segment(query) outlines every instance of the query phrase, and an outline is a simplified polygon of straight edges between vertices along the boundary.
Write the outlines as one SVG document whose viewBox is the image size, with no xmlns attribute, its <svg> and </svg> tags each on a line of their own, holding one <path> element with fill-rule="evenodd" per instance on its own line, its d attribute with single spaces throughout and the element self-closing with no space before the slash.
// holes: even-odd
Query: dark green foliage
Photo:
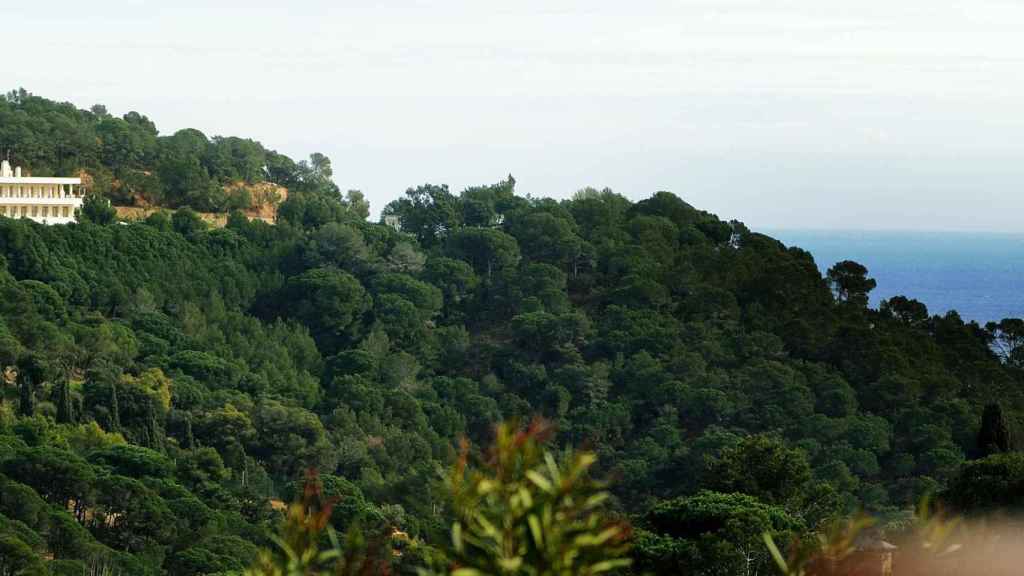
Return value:
<svg viewBox="0 0 1024 576">
<path fill-rule="evenodd" d="M 1024 319 L 1016 318 L 1007 318 L 998 322 L 990 322 L 986 324 L 985 328 L 994 348 L 1002 360 L 1009 365 L 1018 368 L 1024 368 Z"/>
<path fill-rule="evenodd" d="M 334 351 L 345 344 L 350 343 L 360 335 L 362 315 L 370 309 L 373 300 L 357 279 L 347 272 L 334 268 L 316 268 L 289 279 L 282 293 L 280 306 L 285 313 L 309 327 L 311 333 L 324 350 Z"/>
<path fill-rule="evenodd" d="M 720 456 L 711 461 L 706 472 L 705 486 L 723 492 L 740 492 L 754 496 L 767 503 L 783 505 L 794 501 L 804 495 L 812 474 L 806 456 L 801 450 L 788 448 L 780 438 L 760 435 L 745 438 L 737 444 L 722 451 Z"/>
<path fill-rule="evenodd" d="M 1014 452 L 996 454 L 965 464 L 941 498 L 959 512 L 977 514 L 996 511 L 1018 513 L 1024 509 L 1024 453 Z"/>
<path fill-rule="evenodd" d="M 57 400 L 57 421 L 61 423 L 72 423 L 75 418 L 73 402 L 69 383 L 65 378 L 57 384 L 58 391 Z"/>
<path fill-rule="evenodd" d="M 406 190 L 405 197 L 388 204 L 383 211 L 384 216 L 393 215 L 398 217 L 402 229 L 414 235 L 422 246 L 429 248 L 434 246 L 461 225 L 461 212 L 459 208 L 459 200 L 449 192 L 447 185 L 438 186 L 427 184 Z"/>
<path fill-rule="evenodd" d="M 996 453 L 1008 452 L 1011 448 L 1011 441 L 1009 425 L 1006 420 L 999 404 L 990 404 L 985 406 L 982 416 L 981 427 L 978 434 L 977 445 L 977 451 L 980 458 Z"/>
<path fill-rule="evenodd" d="M 88 567 L 85 562 L 78 560 L 72 560 L 63 559 L 59 560 L 54 560 L 49 562 L 47 568 L 52 576 L 88 576 Z"/>
<path fill-rule="evenodd" d="M 29 486 L 0 476 L 0 513 L 10 519 L 20 521 L 36 532 L 45 532 L 49 525 L 49 516 L 50 508 L 42 498 Z"/>
<path fill-rule="evenodd" d="M 80 220 L 94 223 L 100 225 L 108 225 L 116 222 L 117 219 L 116 210 L 106 198 L 94 194 L 88 196 L 84 199 L 82 207 L 78 216 Z"/>
<path fill-rule="evenodd" d="M 87 199 L 80 214 L 82 218 L 98 224 L 107 224 L 115 221 L 115 212 L 109 204 L 131 205 L 140 201 L 172 207 L 188 206 L 201 211 L 222 211 L 249 206 L 248 189 L 240 188 L 230 197 L 223 186 L 239 182 L 256 183 L 268 180 L 293 188 L 317 189 L 330 177 L 330 162 L 323 155 L 313 154 L 309 162 L 296 163 L 251 140 L 232 137 L 208 137 L 197 130 L 187 129 L 161 137 L 152 121 L 134 111 L 117 118 L 95 107 L 91 110 L 77 110 L 69 104 L 53 102 L 19 89 L 0 98 L 0 147 L 13 152 L 12 161 L 29 169 L 35 176 L 70 175 L 82 170 L 89 173 L 92 193 Z M 351 190 L 345 205 L 355 214 L 365 216 L 367 209 L 360 193 Z"/>
<path fill-rule="evenodd" d="M 65 506 L 71 499 L 82 500 L 90 495 L 95 477 L 95 473 L 85 461 L 73 453 L 50 446 L 38 446 L 17 451 L 12 458 L 0 463 L 0 471 L 12 479 L 33 487 L 50 504 Z"/>
<path fill-rule="evenodd" d="M 35 411 L 35 385 L 31 376 L 27 374 L 23 375 L 19 374 L 18 382 L 19 388 L 19 414 L 22 416 L 32 416 Z"/>
<path fill-rule="evenodd" d="M 45 576 L 47 571 L 43 562 L 36 551 L 35 551 L 15 534 L 7 531 L 0 531 L 0 572 L 28 576 Z"/>
<path fill-rule="evenodd" d="M 173 464 L 168 458 L 157 452 L 146 448 L 132 445 L 114 445 L 92 452 L 87 459 L 94 464 L 110 469 L 111 473 L 137 478 L 149 477 L 160 478 L 169 476 L 173 470 Z"/>
<path fill-rule="evenodd" d="M 192 129 L 161 137 L 150 120 L 134 112 L 119 118 L 15 92 L 0 100 L 0 139 L 34 175 L 89 173 L 96 196 L 79 224 L 49 227 L 0 217 L 0 482 L 10 490 L 0 500 L 0 513 L 34 531 L 57 558 L 83 561 L 90 573 L 137 574 L 224 572 L 249 564 L 247 543 L 263 546 L 279 515 L 270 506 L 310 465 L 320 469 L 325 493 L 338 497 L 336 523 L 406 533 L 417 553 L 447 540 L 452 513 L 436 484 L 438 466 L 450 464 L 459 436 L 488 445 L 495 421 L 541 414 L 557 421 L 557 447 L 587 446 L 601 456 L 593 473 L 618 480 L 611 487 L 615 512 L 639 520 L 641 557 L 654 569 L 692 573 L 733 564 L 752 529 L 810 530 L 826 516 L 862 508 L 887 515 L 943 488 L 964 509 L 1017 506 L 1012 438 L 1024 412 L 1020 321 L 1009 319 L 982 327 L 951 313 L 935 317 L 911 297 L 892 297 L 875 310 L 866 306 L 874 282 L 861 264 L 841 261 L 823 278 L 810 254 L 701 211 L 666 191 L 635 203 L 609 190 L 586 189 L 563 201 L 515 196 L 513 178 L 455 193 L 433 184 L 411 189 L 382 212 L 389 225 L 366 223 L 366 200 L 333 184 L 331 161 L 319 154 L 299 163 L 245 139 L 206 136 Z M 223 229 L 211 229 L 193 210 L 224 210 L 240 201 L 225 196 L 224 184 L 269 181 L 289 188 L 275 226 L 233 215 Z M 137 198 L 180 210 L 111 226 L 101 197 L 128 203 Z M 736 526 L 736 531 L 673 532 L 668 518 L 698 518 Z M 3 532 L 13 558 L 33 539 Z M 965 457 L 1000 452 L 966 464 Z"/>
<path fill-rule="evenodd" d="M 489 281 L 493 279 L 494 274 L 515 266 L 520 260 L 519 248 L 514 238 L 499 230 L 482 228 L 465 228 L 452 233 L 446 245 L 445 252 L 455 258 L 463 260 L 471 264 L 478 275 L 482 276 Z"/>
<path fill-rule="evenodd" d="M 827 278 L 832 289 L 838 300 L 860 306 L 866 306 L 868 301 L 868 294 L 876 285 L 876 280 L 867 277 L 867 268 L 856 262 L 847 260 L 835 264 L 827 271 Z"/>
<path fill-rule="evenodd" d="M 705 491 L 692 496 L 665 501 L 652 508 L 642 519 L 642 527 L 636 538 L 636 552 L 638 569 L 656 574 L 707 574 L 760 572 L 769 569 L 771 561 L 762 539 L 764 533 L 772 534 L 774 538 L 787 539 L 805 528 L 802 523 L 779 507 L 764 503 L 751 496 L 735 493 L 729 494 Z"/>
</svg>

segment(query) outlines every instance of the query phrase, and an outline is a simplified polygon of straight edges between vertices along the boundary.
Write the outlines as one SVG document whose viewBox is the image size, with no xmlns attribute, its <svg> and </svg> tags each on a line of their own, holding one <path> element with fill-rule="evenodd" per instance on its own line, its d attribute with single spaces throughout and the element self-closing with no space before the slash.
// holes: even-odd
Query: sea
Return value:
<svg viewBox="0 0 1024 576">
<path fill-rule="evenodd" d="M 865 266 L 878 285 L 871 295 L 871 305 L 877 307 L 881 300 L 897 295 L 918 299 L 927 306 L 930 314 L 942 314 L 955 309 L 965 321 L 975 320 L 981 324 L 1013 317 L 1024 317 L 1024 234 L 956 232 L 884 231 L 834 231 L 785 229 L 762 231 L 789 246 L 797 246 L 810 252 L 822 273 L 835 263 L 844 260 L 853 260 Z"/>
</svg>

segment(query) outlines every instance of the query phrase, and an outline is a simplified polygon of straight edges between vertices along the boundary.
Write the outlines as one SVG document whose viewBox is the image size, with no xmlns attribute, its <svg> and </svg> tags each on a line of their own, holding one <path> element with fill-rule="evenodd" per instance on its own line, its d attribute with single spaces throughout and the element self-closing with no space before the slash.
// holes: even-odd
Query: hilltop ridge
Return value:
<svg viewBox="0 0 1024 576">
<path fill-rule="evenodd" d="M 197 129 L 185 129 L 164 136 L 147 116 L 131 111 L 118 118 L 99 105 L 86 110 L 38 97 L 22 89 L 10 92 L 0 99 L 0 147 L 28 172 L 41 176 L 79 174 L 89 193 L 110 200 L 124 218 L 146 217 L 154 209 L 191 208 L 209 221 L 223 224 L 229 212 L 237 210 L 266 222 L 276 221 L 277 211 L 293 192 L 340 198 L 361 213 L 369 208 L 359 191 L 342 194 L 332 180 L 331 162 L 323 154 L 313 153 L 308 160 L 295 161 L 250 139 L 220 135 L 209 138 Z"/>
</svg>

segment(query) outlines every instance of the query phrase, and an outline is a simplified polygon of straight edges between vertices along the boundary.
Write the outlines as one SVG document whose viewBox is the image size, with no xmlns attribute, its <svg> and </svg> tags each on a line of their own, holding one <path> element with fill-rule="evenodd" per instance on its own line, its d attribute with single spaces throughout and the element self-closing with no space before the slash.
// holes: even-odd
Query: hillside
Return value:
<svg viewBox="0 0 1024 576">
<path fill-rule="evenodd" d="M 162 137 L 136 112 L 120 118 L 18 93 L 0 100 L 0 142 L 36 173 L 88 171 L 125 181 L 156 167 L 137 194 L 162 190 L 166 206 L 204 207 L 230 182 L 268 183 L 288 189 L 275 224 L 228 215 L 223 228 L 211 229 L 192 210 L 153 214 L 124 226 L 87 209 L 80 224 L 50 227 L 0 217 L 0 365 L 7 367 L 0 403 L 0 558 L 17 558 L 37 573 L 190 574 L 231 573 L 249 565 L 280 519 L 270 500 L 291 498 L 306 468 L 318 469 L 326 494 L 342 498 L 331 521 L 340 531 L 358 523 L 370 534 L 407 533 L 410 544 L 394 560 L 396 572 L 409 573 L 448 541 L 453 511 L 437 478 L 463 436 L 485 446 L 497 421 L 541 415 L 556 423 L 555 447 L 589 446 L 599 457 L 595 475 L 612 479 L 613 509 L 638 527 L 634 553 L 642 568 L 657 573 L 731 571 L 742 544 L 727 532 L 693 533 L 717 509 L 771 519 L 778 531 L 803 534 L 829 518 L 865 509 L 895 521 L 925 496 L 955 485 L 965 461 L 1014 448 L 1008 437 L 1024 412 L 1024 342 L 1012 321 L 984 328 L 951 314 L 933 316 L 909 294 L 868 309 L 869 272 L 854 262 L 839 263 L 822 279 L 811 254 L 691 206 L 673 193 L 658 192 L 637 203 L 609 190 L 583 189 L 568 200 L 516 196 L 514 178 L 453 193 L 446 186 L 418 185 L 383 209 L 402 229 L 368 222 L 360 194 L 340 194 L 325 156 L 296 163 L 251 141 L 202 137 L 193 129 Z M 230 142 L 258 156 L 205 165 Z M 764 553 L 755 559 L 766 572 L 770 561 Z"/>
</svg>

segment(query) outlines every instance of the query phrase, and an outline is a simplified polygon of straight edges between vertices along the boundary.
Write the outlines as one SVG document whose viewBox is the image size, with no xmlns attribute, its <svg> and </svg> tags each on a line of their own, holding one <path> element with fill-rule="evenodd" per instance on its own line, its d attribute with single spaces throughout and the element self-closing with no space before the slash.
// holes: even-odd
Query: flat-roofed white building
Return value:
<svg viewBox="0 0 1024 576">
<path fill-rule="evenodd" d="M 0 164 L 0 215 L 12 218 L 27 218 L 45 224 L 62 224 L 76 221 L 75 212 L 82 207 L 83 197 L 80 178 L 38 177 L 22 177 L 20 167 L 12 169 L 8 161 L 4 160 Z"/>
</svg>

